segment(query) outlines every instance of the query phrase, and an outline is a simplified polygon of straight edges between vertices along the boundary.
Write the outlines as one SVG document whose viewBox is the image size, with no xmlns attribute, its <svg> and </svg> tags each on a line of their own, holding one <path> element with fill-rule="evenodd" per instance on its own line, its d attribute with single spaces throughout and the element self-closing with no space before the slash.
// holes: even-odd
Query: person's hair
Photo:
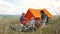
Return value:
<svg viewBox="0 0 60 34">
<path fill-rule="evenodd" d="M 41 10 L 41 13 L 44 14 L 44 12 L 45 11 Z"/>
<path fill-rule="evenodd" d="M 22 13 L 23 16 L 25 13 Z"/>
</svg>

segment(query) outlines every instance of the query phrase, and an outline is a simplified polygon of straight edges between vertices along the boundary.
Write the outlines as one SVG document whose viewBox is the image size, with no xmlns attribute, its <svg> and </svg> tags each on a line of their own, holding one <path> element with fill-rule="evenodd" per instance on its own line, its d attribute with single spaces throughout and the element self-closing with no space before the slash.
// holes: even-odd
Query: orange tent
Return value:
<svg viewBox="0 0 60 34">
<path fill-rule="evenodd" d="M 42 10 L 38 9 L 28 9 L 27 13 L 26 14 L 25 16 L 29 21 L 31 18 L 32 17 L 36 18 L 34 19 L 41 18 L 41 14 L 40 11 Z M 41 9 L 43 10 L 46 15 L 47 13 L 48 18 L 51 18 L 53 16 L 45 9 Z"/>
</svg>

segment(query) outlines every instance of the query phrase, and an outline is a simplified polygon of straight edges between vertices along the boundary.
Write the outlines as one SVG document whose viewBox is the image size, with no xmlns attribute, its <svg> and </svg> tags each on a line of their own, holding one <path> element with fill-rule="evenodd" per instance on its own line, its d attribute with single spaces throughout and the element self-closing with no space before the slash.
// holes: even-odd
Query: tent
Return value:
<svg viewBox="0 0 60 34">
<path fill-rule="evenodd" d="M 28 9 L 27 13 L 26 14 L 25 16 L 29 21 L 31 18 L 32 17 L 36 18 L 34 19 L 41 18 L 41 12 L 40 14 L 41 9 L 30 9 L 32 8 Z M 49 19 L 52 17 L 51 13 L 46 9 L 42 9 L 46 15 L 47 15 Z"/>
</svg>

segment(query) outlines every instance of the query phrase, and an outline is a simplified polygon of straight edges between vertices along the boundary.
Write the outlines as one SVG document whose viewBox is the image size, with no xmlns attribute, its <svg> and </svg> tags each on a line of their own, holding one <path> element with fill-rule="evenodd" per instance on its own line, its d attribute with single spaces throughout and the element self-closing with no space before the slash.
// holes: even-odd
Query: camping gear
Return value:
<svg viewBox="0 0 60 34">
<path fill-rule="evenodd" d="M 41 26 L 41 22 L 40 19 L 36 19 L 38 20 L 35 20 L 35 24 L 36 28 L 40 27 Z"/>
<path fill-rule="evenodd" d="M 40 18 L 41 18 L 40 11 L 39 9 L 28 9 L 28 10 L 25 16 L 27 19 L 28 20 L 30 20 L 33 16 L 35 19 Z"/>
<path fill-rule="evenodd" d="M 23 24 L 19 24 L 19 25 L 10 26 L 11 30 L 17 31 L 21 31 L 25 26 Z"/>
<path fill-rule="evenodd" d="M 30 20 L 33 16 L 35 19 L 40 18 L 41 18 L 41 12 L 39 11 L 43 10 L 46 15 L 47 15 L 49 19 L 52 18 L 52 14 L 46 9 L 30 9 L 32 8 L 28 9 L 28 10 L 25 16 L 27 19 L 28 20 Z"/>
</svg>

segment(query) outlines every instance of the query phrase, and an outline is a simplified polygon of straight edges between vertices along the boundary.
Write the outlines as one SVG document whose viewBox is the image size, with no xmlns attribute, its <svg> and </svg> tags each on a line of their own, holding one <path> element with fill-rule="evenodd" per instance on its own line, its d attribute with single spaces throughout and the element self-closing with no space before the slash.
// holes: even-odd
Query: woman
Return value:
<svg viewBox="0 0 60 34">
<path fill-rule="evenodd" d="M 21 15 L 20 19 L 21 25 L 22 23 L 25 27 L 26 23 L 25 13 L 22 13 L 22 17 Z"/>
<path fill-rule="evenodd" d="M 47 24 L 49 20 L 48 21 L 48 16 L 45 14 L 43 10 L 41 10 L 41 18 L 42 22 Z"/>
<path fill-rule="evenodd" d="M 41 10 L 41 18 L 42 26 L 40 27 L 46 27 L 46 25 L 48 22 L 48 16 L 43 12 L 45 11 Z"/>
</svg>

